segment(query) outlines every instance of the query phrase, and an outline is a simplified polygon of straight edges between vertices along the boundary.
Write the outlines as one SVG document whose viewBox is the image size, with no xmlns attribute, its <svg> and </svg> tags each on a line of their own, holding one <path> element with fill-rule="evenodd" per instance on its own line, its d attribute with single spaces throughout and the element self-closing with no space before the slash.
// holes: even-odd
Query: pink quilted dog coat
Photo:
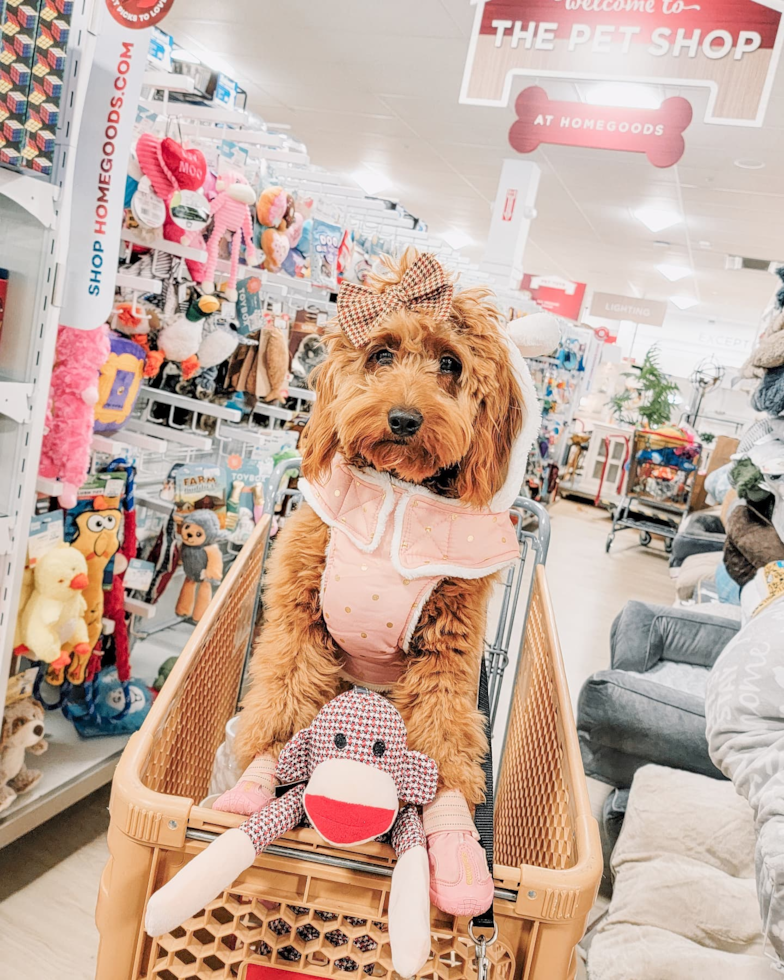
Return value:
<svg viewBox="0 0 784 980">
<path fill-rule="evenodd" d="M 354 681 L 383 688 L 395 683 L 402 670 L 402 653 L 406 652 L 426 601 L 442 578 L 481 578 L 504 568 L 519 556 L 518 541 L 508 511 L 494 512 L 470 508 L 459 501 L 441 498 L 425 489 L 372 470 L 357 470 L 337 456 L 328 479 L 321 483 L 299 482 L 306 500 L 331 530 L 321 591 L 321 605 L 327 628 L 345 654 L 345 672 Z"/>
</svg>

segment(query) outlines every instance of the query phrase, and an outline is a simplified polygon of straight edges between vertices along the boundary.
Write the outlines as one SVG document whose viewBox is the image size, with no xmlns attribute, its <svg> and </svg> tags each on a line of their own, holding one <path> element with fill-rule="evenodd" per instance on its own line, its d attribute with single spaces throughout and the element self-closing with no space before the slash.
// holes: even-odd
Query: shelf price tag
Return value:
<svg viewBox="0 0 784 980">
<path fill-rule="evenodd" d="M 148 591 L 151 585 L 155 571 L 155 565 L 151 562 L 133 558 L 130 560 L 123 582 L 124 590 L 133 590 Z"/>
</svg>

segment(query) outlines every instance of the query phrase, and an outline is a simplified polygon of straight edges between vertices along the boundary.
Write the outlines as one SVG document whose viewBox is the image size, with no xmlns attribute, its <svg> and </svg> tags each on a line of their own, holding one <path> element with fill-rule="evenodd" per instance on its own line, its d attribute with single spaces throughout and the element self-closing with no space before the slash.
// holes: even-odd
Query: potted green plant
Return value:
<svg viewBox="0 0 784 980">
<path fill-rule="evenodd" d="M 670 422 L 673 406 L 671 397 L 679 391 L 678 385 L 662 371 L 659 365 L 659 349 L 654 345 L 646 354 L 640 367 L 631 372 L 624 373 L 623 377 L 635 380 L 633 384 L 611 398 L 609 402 L 616 420 L 624 424 L 635 425 L 642 421 L 647 428 L 657 428 Z"/>
</svg>

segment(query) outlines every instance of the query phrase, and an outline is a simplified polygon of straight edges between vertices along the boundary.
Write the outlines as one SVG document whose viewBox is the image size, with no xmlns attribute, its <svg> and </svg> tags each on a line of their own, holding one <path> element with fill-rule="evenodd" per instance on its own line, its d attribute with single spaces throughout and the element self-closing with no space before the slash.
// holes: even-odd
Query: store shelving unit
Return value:
<svg viewBox="0 0 784 980">
<path fill-rule="evenodd" d="M 37 492 L 58 494 L 59 486 L 55 481 L 39 481 L 37 474 L 65 275 L 77 140 L 95 44 L 94 0 L 81 0 L 75 6 L 71 26 L 62 117 L 56 136 L 55 165 L 52 179 L 0 167 L 0 264 L 10 273 L 0 350 L 0 525 L 0 706 L 4 704 L 7 682 L 13 666 L 13 632 L 26 557 L 28 532 Z M 106 780 L 121 746 L 80 743 L 71 724 L 59 717 L 46 720 L 51 752 L 42 757 L 40 767 L 45 773 L 40 785 L 0 815 L 0 846 L 44 821 Z"/>
</svg>

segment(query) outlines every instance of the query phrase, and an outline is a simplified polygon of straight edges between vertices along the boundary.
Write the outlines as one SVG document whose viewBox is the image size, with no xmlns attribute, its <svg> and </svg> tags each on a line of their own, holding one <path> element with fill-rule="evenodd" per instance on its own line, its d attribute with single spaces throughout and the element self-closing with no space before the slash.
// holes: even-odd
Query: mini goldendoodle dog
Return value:
<svg viewBox="0 0 784 980">
<path fill-rule="evenodd" d="M 468 915 L 484 911 L 492 900 L 493 884 L 471 818 L 471 809 L 485 797 L 481 763 L 488 749 L 477 693 L 488 600 L 496 574 L 518 555 L 517 539 L 508 511 L 521 486 L 528 450 L 540 423 L 535 393 L 525 363 L 511 339 L 525 321 L 514 321 L 508 334 L 488 289 L 468 289 L 455 294 L 451 280 L 433 256 L 410 250 L 363 286 L 343 283 L 338 300 L 338 329 L 328 337 L 329 357 L 315 372 L 317 400 L 304 436 L 302 486 L 306 502 L 289 520 L 276 543 L 267 574 L 264 624 L 252 659 L 252 686 L 244 702 L 236 744 L 238 762 L 247 768 L 238 785 L 215 804 L 220 809 L 252 814 L 273 797 L 275 757 L 296 731 L 307 727 L 325 704 L 354 682 L 387 694 L 405 718 L 410 747 L 435 759 L 440 770 L 439 793 L 423 814 L 431 861 L 431 900 L 445 912 Z M 523 354 L 549 353 L 559 341 L 556 320 L 538 315 L 527 319 Z"/>
</svg>

